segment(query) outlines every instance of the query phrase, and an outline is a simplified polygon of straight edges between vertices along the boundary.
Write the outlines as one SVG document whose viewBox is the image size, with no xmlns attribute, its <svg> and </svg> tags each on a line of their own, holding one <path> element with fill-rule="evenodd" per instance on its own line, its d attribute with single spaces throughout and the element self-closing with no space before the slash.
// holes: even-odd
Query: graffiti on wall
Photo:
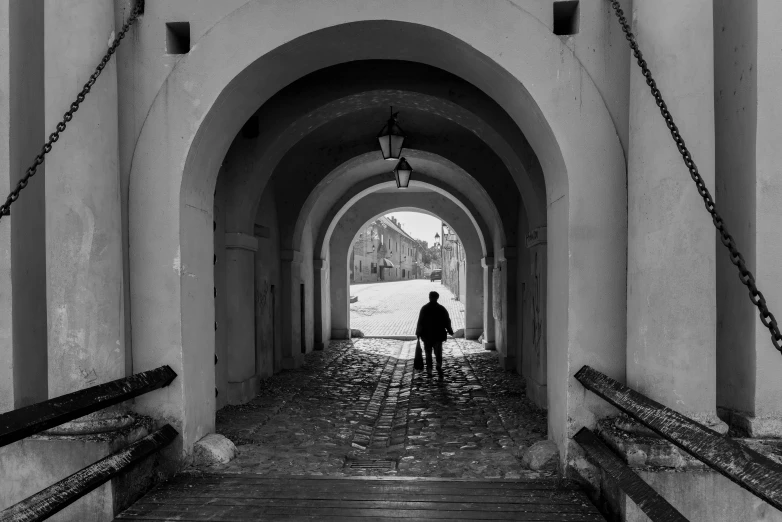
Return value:
<svg viewBox="0 0 782 522">
<path fill-rule="evenodd" d="M 501 281 L 501 268 L 499 266 L 493 270 L 492 283 L 493 317 L 498 321 L 502 320 L 502 316 Z"/>
<path fill-rule="evenodd" d="M 533 345 L 536 356 L 536 361 L 540 362 L 540 344 L 542 332 L 542 323 L 540 306 L 541 302 L 541 292 L 540 271 L 538 265 L 538 253 L 535 252 L 533 264 L 533 283 L 531 291 L 532 322 L 533 332 Z"/>
<path fill-rule="evenodd" d="M 255 297 L 257 309 L 261 310 L 265 309 L 269 299 L 270 290 L 270 286 L 267 280 L 264 281 L 256 287 L 256 293 Z"/>
</svg>

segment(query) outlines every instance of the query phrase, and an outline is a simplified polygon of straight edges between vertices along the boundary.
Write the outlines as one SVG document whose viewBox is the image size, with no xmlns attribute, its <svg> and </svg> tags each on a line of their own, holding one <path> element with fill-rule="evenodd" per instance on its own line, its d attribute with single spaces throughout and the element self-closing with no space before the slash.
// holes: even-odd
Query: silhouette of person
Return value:
<svg viewBox="0 0 782 522">
<path fill-rule="evenodd" d="M 432 353 L 433 351 L 436 359 L 436 366 L 439 377 L 442 381 L 443 376 L 442 363 L 442 344 L 447 338 L 447 333 L 453 335 L 450 317 L 446 308 L 438 303 L 439 295 L 436 291 L 429 292 L 429 302 L 421 308 L 416 329 L 416 336 L 423 341 L 426 358 L 426 366 L 428 376 L 432 377 Z"/>
</svg>

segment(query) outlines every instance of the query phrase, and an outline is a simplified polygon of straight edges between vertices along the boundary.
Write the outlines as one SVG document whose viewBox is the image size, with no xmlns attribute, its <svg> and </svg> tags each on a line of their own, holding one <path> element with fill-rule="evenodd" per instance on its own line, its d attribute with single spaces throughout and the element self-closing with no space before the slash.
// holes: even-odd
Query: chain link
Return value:
<svg viewBox="0 0 782 522">
<path fill-rule="evenodd" d="M 30 178 L 36 174 L 38 168 L 44 161 L 45 155 L 52 150 L 53 144 L 57 142 L 61 134 L 65 129 L 68 122 L 70 122 L 91 89 L 130 28 L 144 11 L 144 0 L 137 0 L 129 18 L 113 41 L 108 50 L 94 71 L 77 96 L 75 101 L 71 104 L 69 110 L 64 114 L 62 119 L 56 126 L 56 130 L 51 134 L 32 164 L 8 196 L 4 204 L 0 205 L 0 220 L 3 216 L 10 215 L 10 207 L 19 197 L 21 191 L 28 185 Z"/>
<path fill-rule="evenodd" d="M 747 267 L 744 258 L 738 250 L 733 237 L 729 234 L 723 219 L 716 210 L 716 206 L 680 133 L 662 97 L 661 93 L 643 56 L 618 1 L 612 0 L 611 4 L 628 41 L 639 66 L 676 145 L 703 201 L 707 210 L 711 214 L 714 225 L 719 233 L 722 243 L 729 249 L 731 262 L 738 268 L 740 281 L 748 288 L 751 302 L 758 307 L 761 323 L 770 330 L 772 343 L 776 349 L 782 353 L 782 334 L 774 316 L 768 308 L 764 296 L 756 286 L 754 277 Z"/>
</svg>

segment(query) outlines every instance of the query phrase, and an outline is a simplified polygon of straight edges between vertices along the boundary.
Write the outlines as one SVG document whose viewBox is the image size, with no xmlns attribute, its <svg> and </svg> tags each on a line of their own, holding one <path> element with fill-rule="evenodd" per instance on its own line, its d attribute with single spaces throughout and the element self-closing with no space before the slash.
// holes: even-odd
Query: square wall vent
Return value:
<svg viewBox="0 0 782 522">
<path fill-rule="evenodd" d="M 563 0 L 553 2 L 553 14 L 554 26 L 553 30 L 554 34 L 561 36 L 573 35 L 578 33 L 579 29 L 579 0 Z"/>
<path fill-rule="evenodd" d="M 190 26 L 189 22 L 170 22 L 166 24 L 166 48 L 167 54 L 175 55 L 188 53 L 190 49 Z"/>
</svg>

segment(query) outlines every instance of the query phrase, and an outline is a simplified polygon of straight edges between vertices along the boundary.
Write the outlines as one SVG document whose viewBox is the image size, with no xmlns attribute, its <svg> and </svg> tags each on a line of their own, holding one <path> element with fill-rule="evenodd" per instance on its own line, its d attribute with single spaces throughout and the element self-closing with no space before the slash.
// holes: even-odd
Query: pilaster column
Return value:
<svg viewBox="0 0 782 522">
<path fill-rule="evenodd" d="M 48 395 L 54 397 L 123 377 L 127 369 L 124 339 L 124 312 L 122 293 L 122 268 L 117 95 L 116 58 L 107 65 L 79 110 L 46 159 L 45 200 L 47 313 L 48 321 Z M 104 0 L 57 0 L 44 3 L 45 101 L 45 128 L 53 129 L 103 56 L 115 34 L 113 2 Z M 83 426 L 85 433 L 92 429 Z"/>
<path fill-rule="evenodd" d="M 249 401 L 256 395 L 258 380 L 256 371 L 255 318 L 254 294 L 255 290 L 255 253 L 258 248 L 258 241 L 254 236 L 244 233 L 233 232 L 225 234 L 224 241 L 226 252 L 225 276 L 226 286 L 225 294 L 226 316 L 225 334 L 228 381 L 228 404 L 241 404 Z"/>
<path fill-rule="evenodd" d="M 4 216 L 0 225 L 0 322 L 0 413 L 45 400 L 48 396 L 45 376 L 47 372 L 47 341 L 45 250 L 45 209 L 44 184 L 46 166 L 44 162 L 11 208 L 12 215 Z M 0 184 L 6 192 L 17 183 L 40 150 L 45 135 L 44 86 L 44 44 L 43 3 L 39 0 L 26 2 L 3 2 L 0 6 L 0 92 L 4 93 L 5 103 L 0 103 Z"/>
<path fill-rule="evenodd" d="M 738 3 L 723 1 L 715 3 L 714 25 L 723 29 L 715 34 L 715 92 L 720 93 L 715 102 L 717 133 L 717 207 L 765 298 L 769 308 L 779 321 L 782 314 L 782 274 L 779 224 L 782 220 L 782 181 L 779 174 L 782 152 L 777 139 L 779 123 L 782 119 L 780 76 L 782 72 L 782 49 L 777 45 L 779 25 L 782 21 L 782 5 L 776 2 Z M 772 344 L 769 330 L 761 323 L 757 309 L 749 300 L 746 286 L 741 283 L 724 247 L 718 243 L 717 264 L 718 290 L 717 313 L 718 388 L 717 397 L 721 417 L 754 437 L 782 438 L 782 388 L 780 384 L 782 357 Z"/>
<path fill-rule="evenodd" d="M 330 265 L 330 280 L 329 285 L 330 305 L 331 337 L 334 339 L 351 339 L 350 321 L 349 284 L 349 267 L 337 263 Z M 378 267 L 378 276 L 383 273 L 382 267 Z M 332 248 L 331 252 L 340 252 L 340 248 Z M 383 258 L 378 255 L 377 259 L 379 261 Z"/>
<path fill-rule="evenodd" d="M 782 76 L 782 50 L 779 45 L 779 28 L 782 23 L 782 6 L 777 2 L 757 2 L 757 25 L 758 29 L 757 56 L 757 172 L 757 179 L 754 187 L 756 196 L 756 247 L 757 263 L 755 275 L 770 308 L 776 316 L 778 321 L 782 321 L 782 289 L 779 284 L 782 278 L 780 222 L 782 224 L 782 180 L 779 175 L 782 156 L 779 141 L 779 125 L 782 120 L 782 86 L 779 81 Z M 755 325 L 755 353 L 754 406 L 751 419 L 747 419 L 750 435 L 760 437 L 782 437 L 782 387 L 779 380 L 782 375 L 782 356 L 772 346 L 768 329 L 761 324 L 757 311 L 753 306 Z"/>
<path fill-rule="evenodd" d="M 497 337 L 497 349 L 500 353 L 499 361 L 502 368 L 507 369 L 514 369 L 516 365 L 516 360 L 518 348 L 517 335 L 517 317 L 516 312 L 517 308 L 516 301 L 517 292 L 516 283 L 517 265 L 516 261 L 517 251 L 515 247 L 507 246 L 499 251 L 497 258 L 500 266 L 495 269 L 494 277 L 500 277 L 501 305 L 501 317 L 496 323 L 499 330 Z"/>
<path fill-rule="evenodd" d="M 481 265 L 483 268 L 483 315 L 484 337 L 483 346 L 485 350 L 496 350 L 495 337 L 495 324 L 493 312 L 493 294 L 492 273 L 494 266 L 494 259 L 491 255 L 481 259 Z"/>
<path fill-rule="evenodd" d="M 301 302 L 300 293 L 302 253 L 295 250 L 282 250 L 281 255 L 281 283 L 283 288 L 281 293 L 282 347 L 282 365 L 284 369 L 293 369 L 298 367 L 302 364 L 304 356 L 301 352 L 301 337 L 302 333 L 301 316 Z"/>
<path fill-rule="evenodd" d="M 527 383 L 527 395 L 534 403 L 543 408 L 547 408 L 547 344 L 546 340 L 547 280 L 547 228 L 543 226 L 536 229 L 526 236 L 526 246 L 529 251 L 529 285 L 527 289 L 526 304 L 529 310 L 522 311 L 522 318 L 526 313 L 530 314 L 524 321 L 523 335 L 523 359 L 522 371 Z"/>
<path fill-rule="evenodd" d="M 483 307 L 483 269 L 481 263 L 476 260 L 465 261 L 465 277 L 466 289 L 465 312 L 465 339 L 478 339 L 483 331 L 483 316 L 484 312 Z"/>
<path fill-rule="evenodd" d="M 314 281 L 314 350 L 318 351 L 323 350 L 330 339 L 330 309 L 327 297 L 329 294 L 329 263 L 327 259 L 317 259 L 313 259 Z"/>
<path fill-rule="evenodd" d="M 651 398 L 719 430 L 726 427 L 716 418 L 716 333 L 715 232 L 712 223 L 638 67 L 634 63 L 631 69 L 628 198 L 627 383 Z M 636 0 L 633 5 L 634 29 L 644 56 L 709 189 L 713 192 L 715 157 L 714 134 L 714 82 L 712 0 Z"/>
</svg>

